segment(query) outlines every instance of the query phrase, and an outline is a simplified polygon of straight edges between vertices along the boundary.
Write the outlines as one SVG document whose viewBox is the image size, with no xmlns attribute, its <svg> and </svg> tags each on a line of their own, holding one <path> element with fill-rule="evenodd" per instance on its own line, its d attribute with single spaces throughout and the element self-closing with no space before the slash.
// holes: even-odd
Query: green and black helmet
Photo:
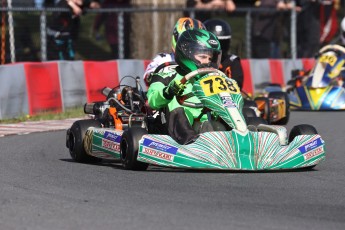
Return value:
<svg viewBox="0 0 345 230">
<path fill-rule="evenodd" d="M 186 72 L 190 72 L 200 68 L 208 67 L 219 68 L 222 53 L 220 44 L 216 36 L 212 33 L 202 29 L 197 30 L 187 30 L 181 34 L 177 42 L 176 47 L 175 56 L 175 60 L 180 67 Z M 199 61 L 198 55 L 202 54 L 209 57 L 207 63 L 203 63 Z"/>
</svg>

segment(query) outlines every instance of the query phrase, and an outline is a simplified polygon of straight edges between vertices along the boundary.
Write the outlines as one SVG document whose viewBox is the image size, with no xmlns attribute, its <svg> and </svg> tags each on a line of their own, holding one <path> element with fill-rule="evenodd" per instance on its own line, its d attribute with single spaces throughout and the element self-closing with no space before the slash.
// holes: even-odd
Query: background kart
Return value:
<svg viewBox="0 0 345 230">
<path fill-rule="evenodd" d="M 106 101 L 86 104 L 84 111 L 95 115 L 95 119 L 76 121 L 67 132 L 66 139 L 66 144 L 72 158 L 78 162 L 95 162 L 103 158 L 110 159 L 119 159 L 125 169 L 136 170 L 145 170 L 149 164 L 168 167 L 195 169 L 230 170 L 248 170 L 252 171 L 306 168 L 312 168 L 325 159 L 324 141 L 313 126 L 307 125 L 296 125 L 287 136 L 286 127 L 267 125 L 266 121 L 259 117 L 246 117 L 242 115 L 243 98 L 235 81 L 226 77 L 222 72 L 214 69 L 200 69 L 185 76 L 180 82 L 194 81 L 193 86 L 194 95 L 200 99 L 201 103 L 195 104 L 188 101 L 188 97 L 182 96 L 180 101 L 183 105 L 201 109 L 205 113 L 209 114 L 209 122 L 213 125 L 218 127 L 216 131 L 202 132 L 193 144 L 181 145 L 166 134 L 162 124 L 162 114 L 152 113 L 145 105 L 145 100 L 138 84 L 136 88 L 125 87 L 120 94 L 114 89 L 105 88 L 102 93 L 108 96 Z"/>
<path fill-rule="evenodd" d="M 292 80 L 289 81 L 287 91 L 289 95 L 291 109 L 296 110 L 345 110 L 344 68 L 345 58 L 345 48 L 338 45 L 327 45 L 320 50 L 319 54 L 314 67 L 311 71 L 306 72 L 302 70 L 293 71 Z"/>
<path fill-rule="evenodd" d="M 249 113 L 246 115 L 250 116 L 250 112 L 245 111 L 247 107 L 254 109 L 254 111 L 259 111 L 255 113 L 257 117 L 261 117 L 266 120 L 268 124 L 277 125 L 285 125 L 288 123 L 290 115 L 290 105 L 289 98 L 287 93 L 282 91 L 281 87 L 274 84 L 271 84 L 265 88 L 258 96 L 254 97 L 250 96 L 244 92 L 242 92 L 245 99 L 244 106 L 244 113 Z"/>
</svg>

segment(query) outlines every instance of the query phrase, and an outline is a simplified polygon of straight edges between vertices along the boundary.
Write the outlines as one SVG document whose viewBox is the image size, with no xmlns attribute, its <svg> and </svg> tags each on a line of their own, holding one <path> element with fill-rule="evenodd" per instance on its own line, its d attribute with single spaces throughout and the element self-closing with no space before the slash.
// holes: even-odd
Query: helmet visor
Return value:
<svg viewBox="0 0 345 230">
<path fill-rule="evenodd" d="M 194 62 L 199 68 L 208 67 L 219 68 L 220 63 L 221 59 L 221 51 L 216 49 L 209 48 L 191 47 L 191 50 L 189 58 L 194 61 Z"/>
</svg>

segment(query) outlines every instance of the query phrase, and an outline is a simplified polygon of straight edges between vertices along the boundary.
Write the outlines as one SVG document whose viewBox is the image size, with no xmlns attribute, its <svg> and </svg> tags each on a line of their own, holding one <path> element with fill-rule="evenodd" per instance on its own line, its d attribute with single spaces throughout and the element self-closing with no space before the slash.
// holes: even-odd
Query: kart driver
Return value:
<svg viewBox="0 0 345 230">
<path fill-rule="evenodd" d="M 147 94 L 149 104 L 152 109 L 161 110 L 165 110 L 166 118 L 166 125 L 169 135 L 180 144 L 188 144 L 194 142 L 198 135 L 197 131 L 200 127 L 201 132 L 206 131 L 213 131 L 212 125 L 207 122 L 207 115 L 203 114 L 200 118 L 202 108 L 194 108 L 181 106 L 177 101 L 176 96 L 191 93 L 193 84 L 189 82 L 183 86 L 180 81 L 185 75 L 199 68 L 208 67 L 218 68 L 221 57 L 221 50 L 219 41 L 215 35 L 203 29 L 195 29 L 193 30 L 187 30 L 181 34 L 176 44 L 175 56 L 175 60 L 178 66 L 169 72 L 165 72 L 153 73 L 149 79 L 149 88 Z M 185 101 L 196 103 L 201 103 L 197 97 L 193 96 Z M 192 126 L 197 118 L 202 122 L 199 128 Z"/>
<path fill-rule="evenodd" d="M 149 64 L 147 67 L 143 76 L 144 82 L 145 80 L 146 85 L 148 85 L 148 83 L 147 79 L 149 75 L 155 71 L 157 67 L 164 63 L 170 63 L 175 62 L 174 54 L 176 45 L 176 43 L 180 35 L 185 31 L 191 29 L 206 29 L 204 25 L 203 25 L 201 21 L 187 17 L 182 17 L 184 18 L 179 18 L 175 25 L 173 29 L 172 35 L 172 39 L 171 43 L 172 53 L 161 53 L 157 54 Z"/>
<path fill-rule="evenodd" d="M 219 70 L 225 73 L 228 77 L 234 79 L 237 83 L 241 90 L 242 88 L 244 79 L 242 66 L 239 57 L 235 55 L 230 53 L 231 39 L 232 35 L 232 31 L 230 25 L 226 21 L 219 19 L 209 19 L 204 22 L 206 29 L 216 35 L 220 43 L 222 51 L 221 64 Z"/>
</svg>

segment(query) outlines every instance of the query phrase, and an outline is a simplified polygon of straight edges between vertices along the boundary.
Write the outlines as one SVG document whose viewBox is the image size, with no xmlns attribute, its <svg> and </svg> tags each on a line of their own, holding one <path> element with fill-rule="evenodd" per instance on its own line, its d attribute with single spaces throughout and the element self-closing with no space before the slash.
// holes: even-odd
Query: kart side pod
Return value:
<svg viewBox="0 0 345 230">
<path fill-rule="evenodd" d="M 279 139 L 280 146 L 281 145 L 288 145 L 287 130 L 284 126 L 279 126 L 269 125 L 261 124 L 257 126 L 258 131 L 265 131 L 275 133 L 278 135 Z"/>
</svg>

